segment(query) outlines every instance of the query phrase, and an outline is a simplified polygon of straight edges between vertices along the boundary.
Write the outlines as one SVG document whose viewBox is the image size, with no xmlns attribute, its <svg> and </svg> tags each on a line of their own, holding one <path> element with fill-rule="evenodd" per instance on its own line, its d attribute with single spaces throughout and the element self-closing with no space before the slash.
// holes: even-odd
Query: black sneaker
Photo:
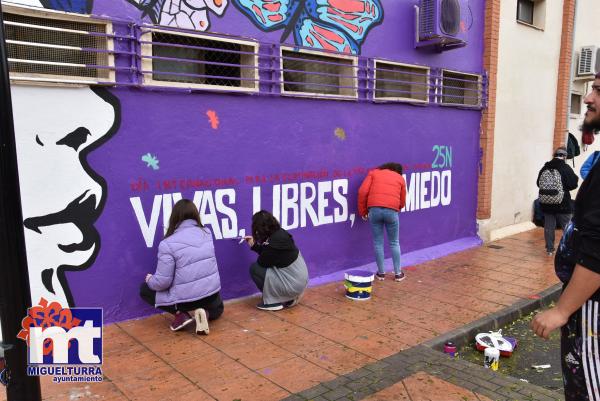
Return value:
<svg viewBox="0 0 600 401">
<path fill-rule="evenodd" d="M 376 273 L 376 278 L 381 281 L 384 281 L 385 279 L 385 273 Z"/>
<path fill-rule="evenodd" d="M 260 310 L 271 311 L 275 311 L 282 310 L 284 307 L 283 303 L 266 304 L 263 302 L 261 302 L 255 306 Z"/>
<path fill-rule="evenodd" d="M 400 274 L 395 274 L 395 276 L 394 280 L 397 282 L 404 280 L 406 276 L 405 275 L 403 272 L 398 273 Z"/>
<path fill-rule="evenodd" d="M 286 308 L 290 308 L 296 306 L 299 302 L 299 297 L 297 297 L 289 301 L 283 303 L 283 306 Z"/>
</svg>

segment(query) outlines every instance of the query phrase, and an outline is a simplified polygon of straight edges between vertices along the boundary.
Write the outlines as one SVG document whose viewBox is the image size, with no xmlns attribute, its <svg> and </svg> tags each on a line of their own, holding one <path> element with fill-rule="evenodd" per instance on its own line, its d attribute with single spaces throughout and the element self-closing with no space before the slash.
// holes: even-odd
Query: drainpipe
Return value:
<svg viewBox="0 0 600 401">
<path fill-rule="evenodd" d="M 570 71 L 568 91 L 567 98 L 566 123 L 566 131 L 564 139 L 564 144 L 566 145 L 568 140 L 569 126 L 569 122 L 571 106 L 571 96 L 573 84 L 573 80 L 575 75 L 575 67 L 576 61 L 574 56 L 575 54 L 575 44 L 576 26 L 578 10 L 577 5 L 577 0 L 573 0 L 574 2 L 573 32 L 572 36 L 571 51 L 571 58 Z"/>
<path fill-rule="evenodd" d="M 1 190 L 0 199 L 0 321 L 2 332 L 4 355 L 8 372 L 7 397 L 8 401 L 41 401 L 41 394 L 39 376 L 27 376 L 27 345 L 25 341 L 15 338 L 21 328 L 21 321 L 27 314 L 27 309 L 31 304 L 25 246 L 18 174 L 16 148 L 9 77 L 2 8 L 0 3 L 0 186 Z"/>
</svg>

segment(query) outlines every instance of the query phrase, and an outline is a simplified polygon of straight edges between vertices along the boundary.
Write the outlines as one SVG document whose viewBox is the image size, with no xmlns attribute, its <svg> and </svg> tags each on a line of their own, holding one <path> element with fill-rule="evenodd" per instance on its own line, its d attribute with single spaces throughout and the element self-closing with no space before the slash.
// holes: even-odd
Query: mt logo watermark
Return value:
<svg viewBox="0 0 600 401">
<path fill-rule="evenodd" d="M 45 375 L 54 376 L 54 382 L 97 382 L 102 381 L 102 333 L 103 317 L 101 308 L 63 308 L 61 304 L 57 302 L 50 303 L 42 297 L 38 305 L 28 309 L 28 314 L 22 321 L 22 329 L 17 336 L 28 343 L 28 366 L 27 373 L 31 376 L 40 376 Z"/>
</svg>

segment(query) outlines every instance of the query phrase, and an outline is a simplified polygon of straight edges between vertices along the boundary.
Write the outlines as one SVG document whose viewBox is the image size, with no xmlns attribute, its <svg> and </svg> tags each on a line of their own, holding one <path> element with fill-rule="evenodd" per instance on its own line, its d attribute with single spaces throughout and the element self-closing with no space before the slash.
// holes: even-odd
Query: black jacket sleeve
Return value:
<svg viewBox="0 0 600 401">
<path fill-rule="evenodd" d="M 574 219 L 576 227 L 578 228 L 580 241 L 578 246 L 580 259 L 578 261 L 579 264 L 595 272 L 600 273 L 600 165 L 596 164 L 592 169 L 584 181 L 578 193 L 575 204 L 575 212 Z"/>
<path fill-rule="evenodd" d="M 571 167 L 565 164 L 562 170 L 562 177 L 564 186 L 566 190 L 570 191 L 576 189 L 578 185 L 578 182 L 579 178 L 572 169 Z"/>
<path fill-rule="evenodd" d="M 260 255 L 263 249 L 263 245 L 261 245 L 255 242 L 255 243 L 251 248 L 251 249 Z"/>
<path fill-rule="evenodd" d="M 292 236 L 283 229 L 280 229 L 272 234 L 268 241 L 261 245 L 255 244 L 252 248 L 252 250 L 256 251 L 259 255 L 257 262 L 260 266 L 267 268 L 276 267 L 281 268 L 286 267 L 293 263 L 298 257 L 299 251 L 294 242 Z"/>
</svg>

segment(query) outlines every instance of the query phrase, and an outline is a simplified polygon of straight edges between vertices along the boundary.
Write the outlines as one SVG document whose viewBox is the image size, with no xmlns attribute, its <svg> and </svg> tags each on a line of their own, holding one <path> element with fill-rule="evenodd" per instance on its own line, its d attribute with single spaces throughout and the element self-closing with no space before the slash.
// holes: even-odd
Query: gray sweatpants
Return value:
<svg viewBox="0 0 600 401">
<path fill-rule="evenodd" d="M 546 247 L 547 252 L 553 252 L 555 248 L 554 249 L 555 236 L 555 232 L 557 225 L 563 230 L 570 220 L 572 215 L 570 214 L 558 214 L 544 213 L 544 235 Z"/>
</svg>

